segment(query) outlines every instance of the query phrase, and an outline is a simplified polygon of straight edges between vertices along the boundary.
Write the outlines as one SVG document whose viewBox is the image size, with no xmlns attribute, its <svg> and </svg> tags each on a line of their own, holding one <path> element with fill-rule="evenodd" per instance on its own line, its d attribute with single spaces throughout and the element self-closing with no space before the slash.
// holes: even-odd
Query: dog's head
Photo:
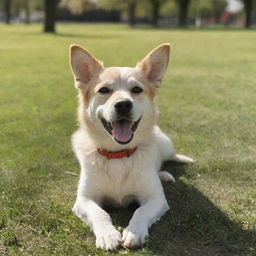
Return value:
<svg viewBox="0 0 256 256">
<path fill-rule="evenodd" d="M 155 94 L 168 65 L 170 46 L 169 44 L 162 44 L 153 50 L 141 61 L 134 68 L 128 67 L 114 67 L 104 68 L 103 64 L 84 49 L 77 45 L 71 45 L 70 50 L 70 62 L 72 71 L 75 78 L 75 83 L 80 92 L 81 101 L 80 114 L 80 120 L 90 127 L 90 132 L 102 137 L 101 134 L 105 133 L 111 140 L 120 145 L 129 144 L 134 145 L 151 130 L 156 122 L 157 115 L 154 102 Z"/>
</svg>

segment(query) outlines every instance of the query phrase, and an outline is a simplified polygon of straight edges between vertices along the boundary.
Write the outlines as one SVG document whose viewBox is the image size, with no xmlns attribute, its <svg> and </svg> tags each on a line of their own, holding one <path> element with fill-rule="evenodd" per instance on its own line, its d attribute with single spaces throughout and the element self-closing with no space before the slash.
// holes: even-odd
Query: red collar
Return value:
<svg viewBox="0 0 256 256">
<path fill-rule="evenodd" d="M 97 148 L 98 153 L 108 158 L 109 159 L 120 159 L 126 157 L 130 157 L 137 149 L 137 147 L 129 149 L 127 149 L 121 150 L 123 151 L 114 152 L 110 152 L 103 149 L 101 149 Z"/>
</svg>

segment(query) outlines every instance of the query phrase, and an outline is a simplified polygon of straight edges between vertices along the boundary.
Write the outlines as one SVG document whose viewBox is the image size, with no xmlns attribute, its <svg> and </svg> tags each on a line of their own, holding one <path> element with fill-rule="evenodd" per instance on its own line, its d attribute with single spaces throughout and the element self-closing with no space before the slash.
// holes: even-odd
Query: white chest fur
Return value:
<svg viewBox="0 0 256 256">
<path fill-rule="evenodd" d="M 142 195 L 144 195 L 149 183 L 155 183 L 158 178 L 155 168 L 156 168 L 152 147 L 146 152 L 142 149 L 138 148 L 136 152 L 129 158 L 126 157 L 121 159 L 113 159 L 109 160 L 95 152 L 91 155 L 83 159 L 84 167 L 81 174 L 80 184 L 83 184 L 82 187 L 83 192 L 90 197 L 99 202 L 106 198 L 116 202 L 119 205 L 124 205 L 134 198 L 136 198 L 141 201 L 145 200 Z"/>
</svg>

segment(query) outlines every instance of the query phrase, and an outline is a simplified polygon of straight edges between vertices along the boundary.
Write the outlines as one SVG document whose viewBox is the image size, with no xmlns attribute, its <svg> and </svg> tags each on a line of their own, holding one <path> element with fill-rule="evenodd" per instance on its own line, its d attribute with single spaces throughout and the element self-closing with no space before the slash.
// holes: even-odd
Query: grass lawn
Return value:
<svg viewBox="0 0 256 256">
<path fill-rule="evenodd" d="M 41 34 L 41 25 L 0 25 L 0 211 L 0 255 L 113 255 L 117 254 L 132 255 L 205 256 L 209 255 L 252 256 L 256 255 L 256 76 L 256 31 L 191 30 L 187 31 L 162 29 L 156 30 L 143 28 L 131 29 L 122 25 L 60 24 L 57 35 Z M 68 63 L 68 48 L 71 43 L 78 43 L 90 50 L 97 57 L 104 60 L 106 66 L 123 65 L 132 66 L 152 48 L 163 42 L 170 42 L 173 46 L 171 62 L 159 93 L 158 102 L 161 111 L 159 123 L 162 128 L 173 140 L 178 152 L 188 155 L 197 160 L 196 164 L 185 167 L 169 163 L 164 167 L 178 178 L 174 185 L 168 184 L 164 185 L 166 196 L 172 209 L 159 222 L 150 229 L 150 238 L 143 249 L 135 250 L 122 249 L 116 252 L 106 252 L 96 249 L 94 236 L 86 225 L 71 213 L 71 208 L 74 201 L 79 172 L 79 167 L 71 150 L 70 136 L 76 128 L 76 94 Z M 114 223 L 122 229 L 127 225 L 132 212 L 125 210 L 114 210 L 111 214 Z"/>
</svg>

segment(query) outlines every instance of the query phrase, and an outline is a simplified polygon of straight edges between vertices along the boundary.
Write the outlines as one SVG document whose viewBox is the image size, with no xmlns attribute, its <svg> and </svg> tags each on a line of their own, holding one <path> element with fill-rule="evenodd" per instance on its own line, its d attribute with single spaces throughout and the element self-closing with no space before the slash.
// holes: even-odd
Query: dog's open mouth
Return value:
<svg viewBox="0 0 256 256">
<path fill-rule="evenodd" d="M 104 127 L 108 132 L 108 133 L 114 137 L 115 141 L 119 143 L 120 144 L 126 144 L 130 142 L 133 138 L 133 135 L 136 130 L 141 119 L 141 116 L 137 121 L 133 122 L 125 119 L 122 119 L 112 122 L 111 123 L 106 121 L 102 116 L 100 119 Z"/>
</svg>

